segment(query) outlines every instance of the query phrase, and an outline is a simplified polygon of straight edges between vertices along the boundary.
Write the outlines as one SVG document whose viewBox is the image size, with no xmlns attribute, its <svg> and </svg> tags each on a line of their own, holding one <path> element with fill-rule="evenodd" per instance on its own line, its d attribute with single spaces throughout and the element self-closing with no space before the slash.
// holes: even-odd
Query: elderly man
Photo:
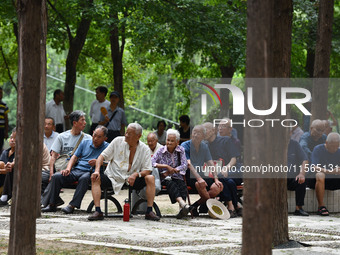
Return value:
<svg viewBox="0 0 340 255">
<path fill-rule="evenodd" d="M 51 117 L 47 117 L 45 118 L 44 133 L 44 142 L 47 147 L 48 151 L 50 151 L 53 144 L 59 133 L 55 132 L 55 126 L 54 119 Z"/>
<path fill-rule="evenodd" d="M 151 157 L 156 153 L 158 149 L 162 147 L 162 145 L 158 143 L 158 139 L 157 135 L 153 132 L 152 132 L 148 134 L 147 139 L 147 143 L 150 149 Z"/>
<path fill-rule="evenodd" d="M 310 132 L 306 132 L 301 136 L 300 140 L 300 144 L 302 148 L 306 154 L 310 163 L 311 159 L 312 152 L 315 146 L 325 143 L 327 137 L 324 133 L 324 129 L 325 129 L 324 125 L 322 121 L 318 119 L 317 119 L 312 122 L 312 123 L 310 127 Z"/>
<path fill-rule="evenodd" d="M 106 188 L 112 186 L 115 194 L 119 193 L 125 182 L 136 190 L 140 190 L 146 186 L 147 208 L 145 219 L 148 220 L 158 221 L 160 219 L 152 210 L 155 194 L 155 178 L 151 173 L 152 169 L 150 151 L 147 145 L 141 142 L 140 138 L 142 134 L 142 127 L 137 123 L 130 123 L 126 131 L 125 136 L 116 137 L 97 159 L 95 171 L 91 176 L 92 188 L 92 194 L 96 211 L 92 215 L 88 217 L 88 220 L 103 220 L 103 214 L 100 207 L 101 188 Z M 104 173 L 99 172 L 104 160 L 109 162 L 107 167 Z"/>
<path fill-rule="evenodd" d="M 243 182 L 241 178 L 236 178 L 234 181 L 228 172 L 232 169 L 236 169 L 236 164 L 241 165 L 236 161 L 240 156 L 240 152 L 233 142 L 232 139 L 226 136 L 217 136 L 216 131 L 212 123 L 208 122 L 203 124 L 206 129 L 206 133 L 205 140 L 207 140 L 209 149 L 213 160 L 223 160 L 224 171 L 220 172 L 219 179 L 223 185 L 223 190 L 221 193 L 221 198 L 228 203 L 228 209 L 232 218 L 237 217 L 238 214 L 241 215 L 241 209 L 237 205 L 237 186 L 235 185 L 239 185 Z M 238 177 L 236 175 L 232 177 Z M 228 125 L 228 123 L 225 124 Z"/>
<path fill-rule="evenodd" d="M 313 188 L 315 187 L 316 194 L 318 202 L 318 214 L 322 216 L 328 216 L 329 213 L 324 203 L 324 195 L 325 189 L 330 190 L 335 190 L 340 189 L 340 149 L 340 137 L 338 133 L 333 132 L 328 135 L 327 139 L 325 144 L 321 144 L 316 146 L 313 151 L 312 156 L 311 166 L 315 173 L 315 178 L 308 180 L 309 184 L 309 187 Z"/>
<path fill-rule="evenodd" d="M 213 171 L 215 177 L 211 178 L 205 175 L 205 170 L 202 165 L 206 164 L 214 169 L 214 164 L 209 150 L 208 145 L 203 142 L 204 138 L 205 138 L 206 130 L 203 125 L 198 125 L 193 128 L 192 135 L 192 139 L 181 144 L 181 145 L 185 150 L 186 156 L 188 160 L 188 165 L 191 173 L 196 180 L 195 181 L 193 186 L 192 178 L 190 178 L 190 186 L 197 189 L 200 196 L 200 199 L 193 204 L 193 214 L 198 216 L 197 208 L 205 203 L 209 198 L 213 198 L 217 196 L 223 189 L 223 185 L 218 179 L 217 175 L 215 171 Z"/>
<path fill-rule="evenodd" d="M 72 200 L 67 207 L 62 208 L 62 211 L 67 214 L 73 213 L 75 207 L 80 208 L 81 202 L 88 188 L 90 180 L 90 173 L 91 169 L 95 164 L 97 158 L 108 145 L 105 141 L 107 138 L 107 128 L 103 126 L 97 126 L 93 133 L 92 140 L 83 140 L 74 154 L 71 158 L 66 168 L 60 172 L 53 175 L 51 181 L 51 194 L 49 204 L 48 206 L 42 209 L 42 212 L 52 212 L 56 211 L 59 194 L 61 189 L 64 185 L 73 183 L 78 181 L 77 187 Z"/>
</svg>

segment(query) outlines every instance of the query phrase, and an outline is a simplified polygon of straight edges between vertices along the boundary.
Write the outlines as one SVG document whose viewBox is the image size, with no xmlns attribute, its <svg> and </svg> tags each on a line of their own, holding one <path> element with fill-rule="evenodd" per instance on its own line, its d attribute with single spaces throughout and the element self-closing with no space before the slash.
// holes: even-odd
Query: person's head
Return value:
<svg viewBox="0 0 340 255">
<path fill-rule="evenodd" d="M 103 86 L 98 86 L 100 87 L 97 87 L 95 91 L 96 91 L 96 98 L 99 102 L 103 102 L 104 101 L 107 94 L 108 90 L 107 88 Z"/>
<path fill-rule="evenodd" d="M 168 129 L 167 132 L 166 138 L 166 142 L 167 150 L 172 153 L 174 150 L 179 144 L 180 139 L 180 135 L 179 131 L 172 129 Z"/>
<path fill-rule="evenodd" d="M 54 120 L 52 117 L 46 117 L 45 120 L 44 130 L 45 134 L 51 134 L 54 129 L 55 129 L 55 125 Z"/>
<path fill-rule="evenodd" d="M 110 100 L 111 104 L 116 106 L 117 105 L 118 105 L 120 99 L 120 95 L 119 92 L 115 91 L 114 91 L 110 93 Z"/>
<path fill-rule="evenodd" d="M 72 128 L 74 128 L 81 131 L 84 130 L 84 129 L 86 125 L 85 117 L 85 113 L 83 111 L 77 110 L 75 111 L 74 111 L 69 115 L 69 119 L 72 126 Z"/>
<path fill-rule="evenodd" d="M 12 148 L 10 149 L 15 149 L 16 139 L 16 128 L 15 126 L 12 130 L 9 140 L 9 146 Z"/>
<path fill-rule="evenodd" d="M 166 122 L 164 120 L 160 120 L 159 122 L 158 120 L 157 126 L 157 130 L 163 132 L 165 130 L 166 126 Z"/>
<path fill-rule="evenodd" d="M 330 121 L 326 120 L 321 121 L 323 122 L 325 128 L 324 130 L 324 134 L 328 135 L 328 134 L 332 132 L 332 129 Z"/>
<path fill-rule="evenodd" d="M 190 119 L 188 115 L 182 115 L 179 117 L 180 125 L 180 126 L 184 128 L 185 127 L 189 126 L 190 123 Z"/>
<path fill-rule="evenodd" d="M 108 129 L 105 127 L 101 125 L 98 125 L 95 129 L 93 133 L 92 138 L 93 143 L 96 148 L 100 147 L 103 143 L 103 142 L 107 140 Z"/>
<path fill-rule="evenodd" d="M 321 120 L 317 119 L 313 121 L 310 128 L 310 132 L 312 139 L 316 141 L 321 138 L 324 132 L 325 127 L 323 122 Z"/>
<path fill-rule="evenodd" d="M 147 137 L 147 143 L 149 147 L 153 152 L 155 148 L 156 148 L 158 140 L 158 138 L 155 133 L 151 132 L 150 132 Z"/>
<path fill-rule="evenodd" d="M 218 127 L 218 131 L 220 136 L 231 136 L 232 132 L 232 129 L 231 120 L 227 118 L 225 119 L 224 119 L 219 123 Z"/>
<path fill-rule="evenodd" d="M 339 150 L 340 144 L 340 135 L 334 131 L 327 136 L 326 143 L 325 145 L 328 152 L 332 154 Z"/>
<path fill-rule="evenodd" d="M 54 100 L 57 101 L 59 101 L 60 102 L 64 100 L 64 93 L 61 89 L 57 89 L 56 91 L 55 89 L 53 96 L 54 96 Z"/>
<path fill-rule="evenodd" d="M 197 125 L 193 128 L 192 133 L 192 142 L 196 145 L 200 144 L 202 140 L 204 140 L 206 132 L 206 130 L 204 126 L 202 125 Z"/>
<path fill-rule="evenodd" d="M 134 146 L 137 144 L 138 144 L 140 138 L 142 134 L 143 129 L 142 128 L 140 124 L 136 123 L 133 123 L 129 124 L 125 133 L 125 140 L 130 146 Z"/>
<path fill-rule="evenodd" d="M 216 131 L 214 126 L 211 122 L 207 122 L 203 124 L 203 125 L 206 130 L 205 138 L 204 139 L 210 142 L 214 141 L 216 136 Z"/>
</svg>

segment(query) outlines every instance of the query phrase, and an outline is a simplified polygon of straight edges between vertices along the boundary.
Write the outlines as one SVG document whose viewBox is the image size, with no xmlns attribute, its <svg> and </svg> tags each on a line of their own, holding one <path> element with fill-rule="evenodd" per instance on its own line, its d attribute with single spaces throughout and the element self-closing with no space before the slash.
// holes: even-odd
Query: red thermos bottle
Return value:
<svg viewBox="0 0 340 255">
<path fill-rule="evenodd" d="M 123 221 L 129 221 L 130 217 L 130 206 L 129 201 L 130 200 L 126 199 L 125 202 L 123 209 Z"/>
</svg>

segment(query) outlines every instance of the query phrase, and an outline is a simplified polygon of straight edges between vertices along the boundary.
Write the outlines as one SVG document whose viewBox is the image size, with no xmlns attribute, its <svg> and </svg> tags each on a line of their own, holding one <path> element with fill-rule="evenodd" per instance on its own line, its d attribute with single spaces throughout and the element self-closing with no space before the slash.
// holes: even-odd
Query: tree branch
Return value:
<svg viewBox="0 0 340 255">
<path fill-rule="evenodd" d="M 47 0 L 47 1 L 50 6 L 60 18 L 64 23 L 65 24 L 67 33 L 70 41 L 74 40 L 73 39 L 73 37 L 69 26 L 67 22 L 66 23 L 66 19 L 62 16 L 62 14 L 58 12 L 58 11 L 55 7 L 50 1 L 51 0 Z"/>
<path fill-rule="evenodd" d="M 0 50 L 5 64 L 8 74 L 10 80 L 12 85 L 15 87 L 16 91 L 17 91 L 17 86 L 13 80 L 12 76 L 11 76 L 9 67 L 5 56 L 3 51 L 2 46 L 0 46 Z"/>
</svg>

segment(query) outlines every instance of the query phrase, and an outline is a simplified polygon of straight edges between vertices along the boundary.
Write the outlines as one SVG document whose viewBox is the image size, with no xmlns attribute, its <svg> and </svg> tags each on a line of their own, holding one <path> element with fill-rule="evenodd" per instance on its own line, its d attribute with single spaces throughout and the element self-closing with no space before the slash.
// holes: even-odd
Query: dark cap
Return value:
<svg viewBox="0 0 340 255">
<path fill-rule="evenodd" d="M 116 97 L 120 98 L 120 94 L 116 91 L 114 91 L 110 93 L 110 98 L 113 96 L 118 96 Z"/>
</svg>

